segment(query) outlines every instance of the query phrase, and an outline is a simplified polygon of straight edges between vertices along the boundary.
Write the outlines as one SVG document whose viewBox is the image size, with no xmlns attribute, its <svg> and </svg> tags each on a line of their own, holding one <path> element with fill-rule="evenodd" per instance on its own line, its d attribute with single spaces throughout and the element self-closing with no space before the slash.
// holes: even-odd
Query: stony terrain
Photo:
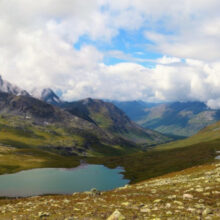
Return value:
<svg viewBox="0 0 220 220">
<path fill-rule="evenodd" d="M 216 219 L 220 219 L 220 161 L 214 163 L 191 168 L 178 172 L 169 174 L 161 177 L 148 180 L 140 183 L 119 188 L 112 191 L 100 192 L 94 189 L 89 192 L 79 193 L 75 193 L 72 195 L 58 195 L 40 196 L 28 198 L 16 199 L 4 199 L 0 200 L 0 219 L 64 219 L 68 220 L 75 219 L 93 219 L 97 220 L 102 219 L 114 220 L 131 219 Z"/>
</svg>

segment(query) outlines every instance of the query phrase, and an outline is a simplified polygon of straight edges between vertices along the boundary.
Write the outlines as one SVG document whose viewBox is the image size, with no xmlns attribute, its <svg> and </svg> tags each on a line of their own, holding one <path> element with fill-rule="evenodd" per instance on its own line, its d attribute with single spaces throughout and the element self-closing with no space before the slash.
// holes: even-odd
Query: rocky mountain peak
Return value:
<svg viewBox="0 0 220 220">
<path fill-rule="evenodd" d="M 31 93 L 32 96 L 46 102 L 50 104 L 57 104 L 61 103 L 61 100 L 60 99 L 51 88 L 44 88 L 42 89 L 34 89 Z"/>
<path fill-rule="evenodd" d="M 4 81 L 1 75 L 0 76 L 0 92 L 4 92 L 14 95 L 18 96 L 20 95 L 25 96 L 29 96 L 28 92 L 19 88 L 18 86 L 12 84 L 5 80 Z"/>
</svg>

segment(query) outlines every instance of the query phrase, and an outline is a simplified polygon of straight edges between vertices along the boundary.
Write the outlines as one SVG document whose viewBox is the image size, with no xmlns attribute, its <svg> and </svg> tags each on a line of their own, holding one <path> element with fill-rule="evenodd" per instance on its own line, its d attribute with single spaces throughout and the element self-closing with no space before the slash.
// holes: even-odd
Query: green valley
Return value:
<svg viewBox="0 0 220 220">
<path fill-rule="evenodd" d="M 126 178 L 130 179 L 132 183 L 138 182 L 147 179 L 161 175 L 166 174 L 170 172 L 179 171 L 186 168 L 198 165 L 209 163 L 214 161 L 216 156 L 217 156 L 216 152 L 220 150 L 220 137 L 219 139 L 220 122 L 218 122 L 205 128 L 192 137 L 186 139 L 180 140 L 157 146 L 144 152 L 140 152 L 133 154 L 120 157 L 96 158 L 90 158 L 89 161 L 95 163 L 99 163 L 104 164 L 109 167 L 114 167 L 121 166 L 125 168 L 125 172 L 124 174 Z"/>
</svg>

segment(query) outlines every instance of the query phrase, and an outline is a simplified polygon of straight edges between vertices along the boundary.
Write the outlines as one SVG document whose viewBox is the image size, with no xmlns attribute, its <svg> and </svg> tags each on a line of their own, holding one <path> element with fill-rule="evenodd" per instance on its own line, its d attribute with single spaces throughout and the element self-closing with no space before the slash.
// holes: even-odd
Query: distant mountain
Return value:
<svg viewBox="0 0 220 220">
<path fill-rule="evenodd" d="M 14 95 L 18 96 L 20 95 L 27 96 L 29 95 L 27 91 L 21 89 L 15 85 L 12 84 L 5 80 L 3 80 L 3 79 L 0 75 L 0 92 L 4 92 Z"/>
<path fill-rule="evenodd" d="M 207 152 L 203 155 L 207 160 L 210 155 L 213 157 L 209 159 L 211 159 L 216 156 L 218 150 L 219 152 L 220 150 L 220 140 L 219 136 L 220 128 L 220 121 L 216 121 L 218 122 L 213 123 L 202 129 L 197 133 L 194 135 L 183 140 L 174 141 L 167 144 L 158 145 L 155 150 L 169 150 L 179 148 L 183 148 L 188 147 L 192 149 L 197 149 L 196 155 L 197 154 L 202 154 L 204 150 L 210 152 Z M 200 150 L 200 152 L 197 151 Z"/>
<path fill-rule="evenodd" d="M 204 103 L 200 102 L 177 102 L 161 104 L 157 104 L 153 106 L 144 107 L 140 108 L 140 105 L 133 101 L 131 109 L 137 109 L 135 114 L 130 114 L 131 119 L 135 120 L 138 124 L 146 128 L 149 128 L 155 130 L 164 134 L 178 136 L 184 136 L 182 137 L 190 136 L 196 133 L 203 128 L 219 120 L 220 120 L 220 110 L 213 110 L 207 107 Z M 132 111 L 125 108 L 122 108 L 126 113 L 130 113 Z"/>
<path fill-rule="evenodd" d="M 12 146 L 25 147 L 39 147 L 44 149 L 55 150 L 61 153 L 69 154 L 92 155 L 100 155 L 98 154 L 112 155 L 133 152 L 141 150 L 141 147 L 132 142 L 117 136 L 111 133 L 95 124 L 81 118 L 55 106 L 53 106 L 42 101 L 29 96 L 17 96 L 7 93 L 0 92 L 0 128 L 1 132 L 0 139 L 0 143 Z"/>
<path fill-rule="evenodd" d="M 43 88 L 45 89 L 36 89 L 32 90 L 31 95 L 34 97 L 46 102 L 50 104 L 56 105 L 62 102 L 61 101 L 60 99 L 55 93 L 52 89 L 48 88 Z"/>
<path fill-rule="evenodd" d="M 23 119 L 30 119 L 35 125 L 39 125 L 58 124 L 63 127 L 72 127 L 80 129 L 85 129 L 95 131 L 97 126 L 83 119 L 73 115 L 66 111 L 57 107 L 30 96 L 15 96 L 8 93 L 4 93 L 0 92 L 0 114 L 3 116 L 8 116 L 23 117 Z"/>
<path fill-rule="evenodd" d="M 53 149 L 57 147 L 63 151 L 70 151 L 76 153 L 91 154 L 101 154 L 112 155 L 139 151 L 146 147 L 170 141 L 171 139 L 157 132 L 143 128 L 133 122 L 118 108 L 111 103 L 93 99 L 87 99 L 69 103 L 67 102 L 62 102 L 52 89 L 36 89 L 31 92 L 31 96 L 23 90 L 1 79 L 2 89 L 5 92 L 0 92 L 0 130 L 3 126 L 6 135 L 0 135 L 0 143 L 5 143 L 9 145 L 16 146 L 34 145 L 42 147 L 49 147 Z"/>
<path fill-rule="evenodd" d="M 159 104 L 153 103 L 147 103 L 142 101 L 138 101 L 134 100 L 136 101 L 107 101 L 113 103 L 115 105 L 120 109 L 126 113 L 130 119 L 134 121 L 138 121 L 140 119 L 144 116 L 146 115 L 145 109 L 153 107 Z"/>
<path fill-rule="evenodd" d="M 153 131 L 149 129 L 144 129 L 133 122 L 128 118 L 126 114 L 112 103 L 105 102 L 101 100 L 88 98 L 86 99 L 74 102 L 66 103 L 61 104 L 62 108 L 74 115 L 80 117 L 93 123 L 113 134 L 121 137 L 125 139 L 139 144 L 148 145 L 157 144 L 163 142 L 169 141 L 170 139 L 163 135 L 157 132 Z"/>
</svg>

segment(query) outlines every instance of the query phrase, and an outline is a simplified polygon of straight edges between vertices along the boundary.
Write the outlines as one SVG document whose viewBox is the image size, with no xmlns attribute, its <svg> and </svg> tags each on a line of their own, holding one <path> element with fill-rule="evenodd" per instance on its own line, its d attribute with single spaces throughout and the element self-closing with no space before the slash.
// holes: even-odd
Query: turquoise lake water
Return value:
<svg viewBox="0 0 220 220">
<path fill-rule="evenodd" d="M 129 180 L 123 179 L 123 175 L 119 173 L 123 171 L 123 168 L 109 169 L 102 165 L 80 165 L 79 167 L 70 169 L 58 168 L 45 168 L 35 169 L 23 171 L 17 173 L 11 174 L 0 175 L 0 196 L 17 197 L 22 197 L 38 195 L 47 194 L 70 194 L 76 192 L 88 191 L 94 188 L 104 191 L 113 189 L 117 187 L 123 186 L 129 182 Z"/>
</svg>

